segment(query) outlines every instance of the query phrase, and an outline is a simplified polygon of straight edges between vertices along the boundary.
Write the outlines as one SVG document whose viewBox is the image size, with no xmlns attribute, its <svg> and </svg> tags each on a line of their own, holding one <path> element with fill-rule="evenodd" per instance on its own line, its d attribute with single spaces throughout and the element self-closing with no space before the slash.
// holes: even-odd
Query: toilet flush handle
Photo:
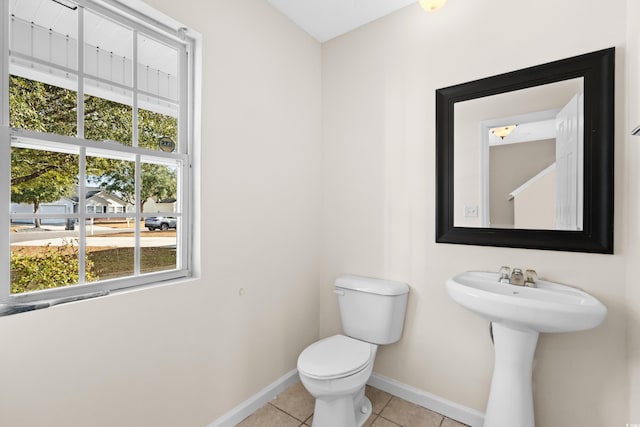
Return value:
<svg viewBox="0 0 640 427">
<path fill-rule="evenodd" d="M 334 289 L 334 293 L 339 294 L 337 295 L 343 296 L 345 295 L 345 291 L 341 289 Z"/>
</svg>

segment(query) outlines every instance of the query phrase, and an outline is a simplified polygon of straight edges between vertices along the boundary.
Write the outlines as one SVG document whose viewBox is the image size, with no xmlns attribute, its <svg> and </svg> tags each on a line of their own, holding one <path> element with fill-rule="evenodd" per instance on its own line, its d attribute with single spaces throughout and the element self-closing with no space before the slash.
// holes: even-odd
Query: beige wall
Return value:
<svg viewBox="0 0 640 427">
<path fill-rule="evenodd" d="M 136 426 L 204 426 L 294 368 L 299 351 L 318 337 L 318 290 L 321 103 L 321 46 L 262 0 L 220 0 L 209 2 L 193 0 L 151 0 L 147 2 L 203 34 L 202 141 L 201 241 L 202 255 L 201 278 L 179 285 L 154 288 L 7 317 L 0 318 L 0 426 Z"/>
<path fill-rule="evenodd" d="M 464 269 L 494 269 L 506 265 L 536 268 L 543 277 L 580 286 L 606 303 L 610 313 L 602 326 L 592 331 L 540 337 L 533 377 L 538 427 L 576 426 L 599 427 L 640 421 L 640 263 L 640 187 L 638 138 L 628 136 L 628 129 L 640 123 L 637 74 L 640 26 L 634 20 L 640 13 L 634 0 L 617 0 L 604 7 L 595 0 L 451 2 L 437 14 L 425 14 L 415 5 L 321 46 L 260 0 L 147 0 L 151 4 L 203 34 L 203 120 L 201 228 L 202 278 L 177 286 L 158 287 L 0 319 L 0 425 L 129 426 L 204 426 L 293 368 L 300 349 L 318 337 L 339 331 L 337 307 L 331 288 L 335 275 L 346 272 L 406 280 L 412 287 L 404 336 L 400 342 L 380 349 L 375 371 L 445 398 L 484 411 L 494 356 L 485 322 L 451 302 L 443 286 L 447 277 Z M 616 256 L 435 244 L 434 89 L 611 46 L 617 46 L 616 183 Z M 627 51 L 627 36 L 636 51 Z M 511 53 L 496 60 L 496 52 Z"/>
<path fill-rule="evenodd" d="M 556 170 L 553 168 L 529 183 L 513 198 L 514 224 L 514 228 L 553 230 L 556 226 Z"/>
<path fill-rule="evenodd" d="M 490 223 L 492 227 L 518 228 L 517 223 L 524 218 L 516 216 L 515 200 L 510 199 L 510 194 L 555 162 L 556 157 L 555 146 L 555 139 L 535 141 L 514 144 L 496 145 L 489 148 L 489 167 Z M 542 221 L 535 223 L 536 211 L 531 212 L 532 228 L 547 229 L 555 229 L 555 206 L 556 198 L 555 181 L 551 181 L 553 191 L 545 197 L 538 200 L 541 204 L 537 209 L 552 213 L 551 221 Z"/>
<path fill-rule="evenodd" d="M 603 301 L 610 311 L 604 323 L 597 329 L 577 333 L 541 336 L 536 354 L 534 381 L 537 427 L 577 426 L 602 427 L 640 421 L 629 421 L 627 353 L 627 295 L 637 295 L 636 286 L 625 287 L 625 265 L 638 262 L 632 255 L 623 210 L 640 192 L 640 180 L 625 179 L 631 168 L 639 168 L 638 156 L 625 158 L 628 130 L 625 125 L 626 1 L 601 2 L 577 0 L 529 2 L 508 0 L 465 2 L 452 0 L 436 14 L 426 14 L 416 4 L 323 45 L 324 182 L 323 241 L 321 280 L 321 336 L 340 331 L 336 302 L 331 291 L 333 277 L 344 272 L 406 280 L 412 287 L 404 335 L 400 342 L 380 349 L 375 368 L 378 373 L 481 411 L 485 408 L 494 356 L 486 322 L 453 303 L 446 293 L 444 283 L 453 274 L 468 269 L 496 269 L 503 265 L 535 268 L 546 278 L 581 287 Z M 616 255 L 602 255 L 434 244 L 435 201 L 435 89 L 600 49 L 617 46 L 616 115 Z M 637 209 L 627 214 L 639 217 Z"/>
</svg>

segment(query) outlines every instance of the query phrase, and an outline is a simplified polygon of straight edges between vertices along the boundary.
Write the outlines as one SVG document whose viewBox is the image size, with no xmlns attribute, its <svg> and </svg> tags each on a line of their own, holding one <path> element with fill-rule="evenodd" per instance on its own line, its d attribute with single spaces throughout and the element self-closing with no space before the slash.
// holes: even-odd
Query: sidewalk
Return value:
<svg viewBox="0 0 640 427">
<path fill-rule="evenodd" d="M 86 236 L 86 247 L 134 247 L 134 237 L 116 237 L 106 236 L 96 237 Z M 12 246 L 63 246 L 77 240 L 77 237 L 60 237 L 56 238 L 35 240 L 29 240 L 20 242 L 12 243 Z M 140 237 L 140 247 L 176 247 L 176 237 Z"/>
<path fill-rule="evenodd" d="M 65 230 L 65 226 L 46 225 L 39 229 L 36 229 L 31 226 L 15 232 L 12 236 L 12 246 L 63 246 L 72 242 L 77 242 L 79 235 L 78 229 L 74 230 Z M 118 234 L 131 233 L 135 232 L 133 228 L 116 228 L 98 225 L 87 226 L 86 247 L 134 247 L 134 236 L 118 236 Z M 176 247 L 176 236 L 149 235 L 145 230 L 140 238 L 140 247 Z"/>
</svg>

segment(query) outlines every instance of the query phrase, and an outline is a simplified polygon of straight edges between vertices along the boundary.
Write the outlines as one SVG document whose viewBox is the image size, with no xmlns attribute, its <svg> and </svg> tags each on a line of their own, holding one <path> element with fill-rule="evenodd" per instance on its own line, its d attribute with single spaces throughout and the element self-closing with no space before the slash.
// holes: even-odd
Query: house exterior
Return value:
<svg viewBox="0 0 640 427">
<path fill-rule="evenodd" d="M 87 192 L 86 207 L 86 214 L 99 213 L 121 213 L 132 212 L 136 209 L 134 205 L 121 199 L 112 193 L 104 190 L 93 190 Z"/>
<path fill-rule="evenodd" d="M 114 194 L 105 190 L 97 188 L 91 188 L 87 190 L 86 201 L 86 214 L 93 214 L 124 213 L 135 211 L 135 206 L 123 200 Z M 38 213 L 45 214 L 69 214 L 78 212 L 78 196 L 73 196 L 69 198 L 63 198 L 51 203 L 41 204 Z M 33 213 L 33 205 L 12 203 L 11 208 L 11 213 Z M 61 225 L 65 223 L 65 219 L 47 218 L 42 220 L 42 224 L 57 225 Z M 17 223 L 34 223 L 29 219 L 13 220 Z"/>
<path fill-rule="evenodd" d="M 147 199 L 144 205 L 144 212 L 153 213 L 172 213 L 176 212 L 176 204 L 177 202 L 175 198 L 168 198 L 159 200 L 155 197 L 151 197 Z"/>
<path fill-rule="evenodd" d="M 64 198 L 52 203 L 41 204 L 38 213 L 47 214 L 67 214 L 75 212 L 75 207 L 77 203 L 70 198 Z M 21 203 L 22 204 L 11 203 L 11 213 L 25 213 L 29 214 L 33 213 L 33 205 Z M 54 218 L 46 218 L 41 220 L 41 224 L 56 225 L 62 225 L 66 221 L 62 218 L 58 219 Z M 33 220 L 29 219 L 14 219 L 13 222 L 16 223 L 33 224 Z"/>
</svg>

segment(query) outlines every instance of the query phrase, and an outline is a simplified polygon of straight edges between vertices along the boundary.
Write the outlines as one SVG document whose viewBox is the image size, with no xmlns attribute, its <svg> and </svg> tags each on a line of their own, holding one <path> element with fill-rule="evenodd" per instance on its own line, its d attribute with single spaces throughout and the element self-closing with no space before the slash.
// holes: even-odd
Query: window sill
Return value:
<svg viewBox="0 0 640 427">
<path fill-rule="evenodd" d="M 197 277 L 183 277 L 181 278 L 168 280 L 127 288 L 99 291 L 76 295 L 68 297 L 55 298 L 47 300 L 42 300 L 26 303 L 0 303 L 0 317 L 8 316 L 47 308 L 68 303 L 82 301 L 112 295 L 119 295 L 147 290 L 160 287 L 180 285 L 190 283 L 196 281 Z"/>
</svg>

